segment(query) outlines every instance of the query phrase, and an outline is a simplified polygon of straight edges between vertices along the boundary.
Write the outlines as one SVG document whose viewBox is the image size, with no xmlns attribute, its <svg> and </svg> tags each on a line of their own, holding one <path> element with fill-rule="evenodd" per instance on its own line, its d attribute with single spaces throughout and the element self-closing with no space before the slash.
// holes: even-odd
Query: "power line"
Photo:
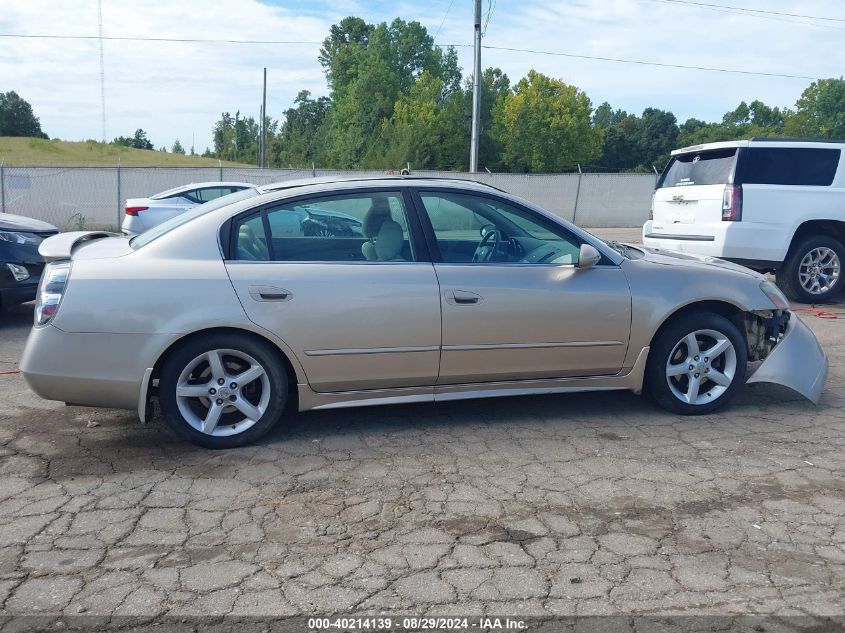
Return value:
<svg viewBox="0 0 845 633">
<path fill-rule="evenodd" d="M 824 16 L 818 16 L 769 10 L 757 9 L 718 4 L 701 2 L 690 0 L 661 0 L 669 3 L 698 6 L 704 8 L 709 8 L 726 9 L 755 14 L 762 14 L 816 20 L 845 23 L 845 18 L 839 18 Z"/>
<path fill-rule="evenodd" d="M 453 5 L 454 0 L 450 0 L 446 10 L 439 26 L 433 37 L 435 41 L 445 23 L 446 20 Z"/>
<path fill-rule="evenodd" d="M 483 45 L 482 48 L 486 49 L 542 55 L 567 57 L 571 58 L 629 64 L 714 72 L 761 76 L 794 79 L 808 79 L 814 81 L 821 78 L 817 77 L 759 71 L 690 65 L 675 64 L 642 60 L 609 57 L 593 56 L 564 52 L 547 51 L 488 45 Z M 461 44 L 451 44 L 448 46 L 463 47 L 468 47 L 471 45 Z"/>
<path fill-rule="evenodd" d="M 597 61 L 702 71 L 793 79 L 816 80 L 821 78 L 807 75 L 800 75 L 715 67 L 666 63 L 644 60 L 597 56 L 557 51 L 548 51 L 489 45 L 481 45 L 485 49 L 540 55 L 556 56 Z M 170 42 L 205 43 L 256 44 L 281 45 L 321 45 L 323 42 L 309 41 L 277 40 L 244 40 L 201 38 L 167 38 L 104 36 L 103 40 Z M 0 33 L 0 38 L 23 38 L 79 40 L 98 40 L 99 36 L 65 35 L 48 35 L 16 34 Z M 471 48 L 472 44 L 437 44 L 442 47 Z"/>
<path fill-rule="evenodd" d="M 761 12 L 748 12 L 752 10 L 731 7 L 726 5 L 717 5 L 694 2 L 689 2 L 685 0 L 650 0 L 653 2 L 658 2 L 671 5 L 695 9 L 701 9 L 764 20 L 783 22 L 791 24 L 799 24 L 807 27 L 840 30 L 845 30 L 842 26 L 830 23 L 812 22 L 805 21 L 812 18 L 812 16 L 790 17 L 776 13 L 769 14 Z M 838 20 L 836 17 L 831 20 Z"/>
<path fill-rule="evenodd" d="M 486 36 L 488 26 L 491 18 L 495 10 L 496 6 L 496 0 L 488 0 L 488 10 L 484 25 L 482 31 L 482 38 Z"/>
<path fill-rule="evenodd" d="M 181 38 L 147 37 L 113 36 L 75 35 L 31 34 L 16 34 L 0 33 L 0 38 L 47 39 L 74 40 L 93 40 L 126 41 L 172 42 L 181 43 L 222 43 L 239 44 L 298 45 L 321 45 L 323 42 L 311 41 L 281 40 L 245 40 L 206 38 Z"/>
</svg>

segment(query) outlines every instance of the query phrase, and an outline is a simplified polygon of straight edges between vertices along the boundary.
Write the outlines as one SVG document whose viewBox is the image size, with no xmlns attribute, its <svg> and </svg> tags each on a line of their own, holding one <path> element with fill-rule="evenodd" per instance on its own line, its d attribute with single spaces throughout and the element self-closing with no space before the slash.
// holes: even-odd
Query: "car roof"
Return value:
<svg viewBox="0 0 845 633">
<path fill-rule="evenodd" d="M 683 154 L 712 150 L 745 147 L 763 145 L 769 147 L 793 147 L 797 145 L 810 148 L 837 145 L 845 146 L 845 141 L 841 140 L 789 138 L 783 137 L 754 137 L 747 139 L 716 142 L 699 144 L 677 149 L 671 152 L 672 156 Z"/>
<path fill-rule="evenodd" d="M 235 186 L 245 188 L 252 188 L 256 186 L 251 183 L 223 181 L 210 181 L 206 182 L 190 183 L 176 187 L 154 194 L 151 198 L 174 195 L 174 194 L 199 188 L 224 187 L 230 187 Z"/>
<path fill-rule="evenodd" d="M 294 179 L 258 186 L 257 189 L 261 194 L 285 191 L 298 188 L 307 188 L 317 186 L 330 190 L 346 188 L 353 188 L 377 186 L 424 186 L 467 187 L 478 190 L 487 190 L 504 191 L 492 185 L 469 178 L 421 176 L 376 175 L 370 176 L 349 176 L 337 175 Z"/>
</svg>

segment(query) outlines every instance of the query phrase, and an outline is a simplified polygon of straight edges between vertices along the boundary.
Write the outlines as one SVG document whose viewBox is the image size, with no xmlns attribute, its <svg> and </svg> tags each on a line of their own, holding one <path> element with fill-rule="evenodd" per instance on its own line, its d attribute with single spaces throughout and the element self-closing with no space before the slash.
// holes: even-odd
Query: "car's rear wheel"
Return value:
<svg viewBox="0 0 845 633">
<path fill-rule="evenodd" d="M 829 301 L 842 289 L 843 269 L 845 262 L 845 249 L 838 240 L 824 236 L 811 236 L 802 240 L 792 248 L 782 267 L 777 272 L 777 283 L 791 300 L 807 303 L 823 303 Z"/>
<path fill-rule="evenodd" d="M 723 316 L 713 313 L 688 313 L 679 317 L 661 330 L 652 343 L 646 373 L 646 388 L 650 396 L 662 407 L 673 412 L 688 415 L 709 413 L 726 404 L 745 381 L 747 361 L 747 350 L 745 338 L 735 324 Z"/>
<path fill-rule="evenodd" d="M 281 417 L 288 395 L 286 370 L 276 355 L 264 344 L 248 335 L 230 334 L 210 334 L 191 339 L 168 356 L 163 366 L 159 382 L 159 400 L 164 417 L 179 436 L 195 444 L 208 448 L 232 448 L 253 442 L 268 433 Z"/>
</svg>

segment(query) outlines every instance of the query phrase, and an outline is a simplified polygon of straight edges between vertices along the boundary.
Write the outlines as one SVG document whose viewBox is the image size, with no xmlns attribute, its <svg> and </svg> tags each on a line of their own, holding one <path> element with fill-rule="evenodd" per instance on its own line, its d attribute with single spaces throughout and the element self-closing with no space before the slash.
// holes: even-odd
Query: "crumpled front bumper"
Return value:
<svg viewBox="0 0 845 633">
<path fill-rule="evenodd" d="M 828 373 L 828 359 L 812 332 L 796 315 L 792 313 L 785 332 L 782 338 L 757 370 L 746 382 L 751 383 L 764 382 L 777 384 L 790 388 L 813 402 L 818 404 Z"/>
</svg>

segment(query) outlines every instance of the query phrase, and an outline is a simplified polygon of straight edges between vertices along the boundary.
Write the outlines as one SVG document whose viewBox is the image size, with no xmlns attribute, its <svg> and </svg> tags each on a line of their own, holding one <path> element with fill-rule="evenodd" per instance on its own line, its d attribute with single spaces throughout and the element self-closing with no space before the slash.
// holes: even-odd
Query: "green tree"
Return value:
<svg viewBox="0 0 845 633">
<path fill-rule="evenodd" d="M 49 138 L 41 129 L 40 122 L 33 112 L 31 105 L 14 91 L 0 93 L 0 136 L 34 137 L 41 138 Z"/>
<path fill-rule="evenodd" d="M 270 151 L 272 164 L 276 166 L 308 166 L 313 163 L 323 163 L 323 150 L 328 140 L 326 122 L 331 103 L 327 97 L 311 98 L 310 91 L 299 91 L 294 103 L 294 107 L 285 111 L 283 120 L 279 134 L 273 139 Z"/>
<path fill-rule="evenodd" d="M 845 78 L 816 80 L 804 91 L 796 103 L 796 112 L 788 114 L 785 125 L 786 133 L 790 136 L 813 138 L 838 139 L 845 139 Z"/>
<path fill-rule="evenodd" d="M 153 150 L 155 145 L 149 140 L 145 131 L 141 128 L 137 129 L 132 137 L 120 136 L 114 139 L 113 144 L 122 145 L 127 147 L 139 149 Z"/>
<path fill-rule="evenodd" d="M 172 153 L 177 154 L 185 155 L 186 152 L 179 139 L 176 139 L 173 144 L 171 150 Z"/>
<path fill-rule="evenodd" d="M 587 163 L 598 157 L 601 150 L 601 133 L 591 125 L 592 105 L 586 94 L 573 86 L 531 70 L 526 78 L 521 79 L 516 85 L 513 92 L 505 97 L 497 115 L 497 137 L 502 145 L 503 162 L 513 171 L 554 172 L 575 167 L 579 163 Z"/>
</svg>

